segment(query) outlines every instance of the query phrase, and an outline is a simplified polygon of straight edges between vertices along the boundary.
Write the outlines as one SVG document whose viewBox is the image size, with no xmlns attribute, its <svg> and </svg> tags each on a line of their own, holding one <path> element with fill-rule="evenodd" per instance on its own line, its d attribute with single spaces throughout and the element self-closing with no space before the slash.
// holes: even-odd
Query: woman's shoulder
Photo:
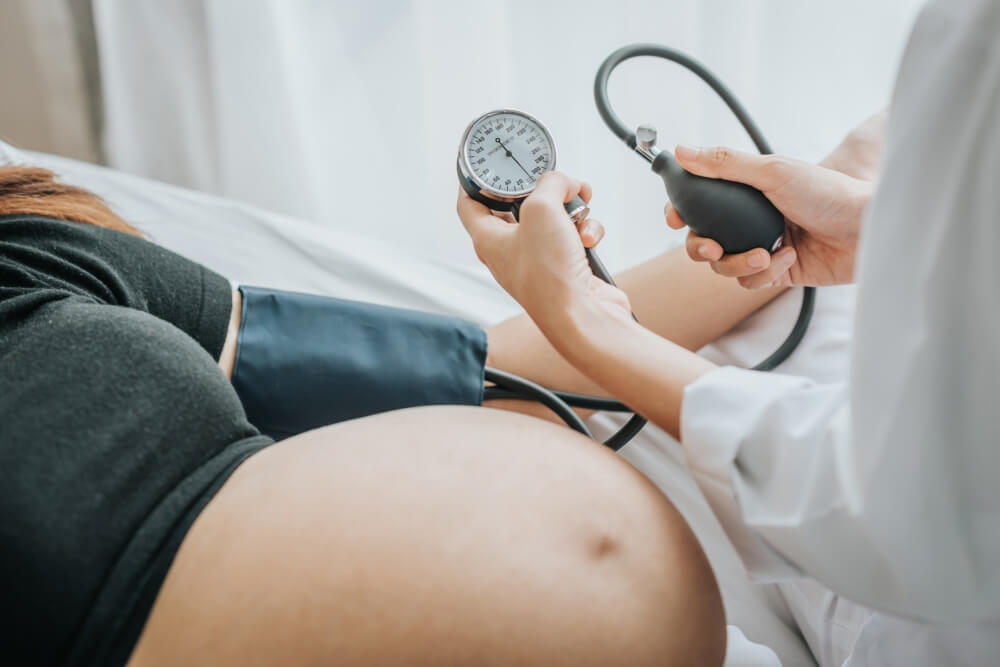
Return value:
<svg viewBox="0 0 1000 667">
<path fill-rule="evenodd" d="M 0 319 L 12 325 L 30 315 L 34 308 L 53 300 L 72 297 L 97 304 L 117 306 L 146 312 L 176 326 L 193 338 L 212 355 L 218 356 L 225 338 L 231 307 L 231 288 L 227 280 L 202 266 L 136 235 L 88 224 L 30 215 L 0 216 Z"/>
<path fill-rule="evenodd" d="M 43 288 L 63 290 L 68 293 L 88 297 L 100 302 L 115 303 L 115 288 L 121 281 L 116 279 L 119 272 L 117 257 L 124 251 L 134 251 L 135 243 L 147 243 L 123 233 L 86 224 L 47 217 L 21 214 L 0 216 L 0 291 L 0 300 L 12 290 L 21 290 Z"/>
<path fill-rule="evenodd" d="M 79 244 L 87 246 L 102 242 L 102 240 L 123 237 L 137 238 L 132 235 L 115 230 L 76 221 L 28 213 L 0 214 L 0 243 L 15 243 L 28 246 L 41 247 L 57 247 L 63 244 Z"/>
</svg>

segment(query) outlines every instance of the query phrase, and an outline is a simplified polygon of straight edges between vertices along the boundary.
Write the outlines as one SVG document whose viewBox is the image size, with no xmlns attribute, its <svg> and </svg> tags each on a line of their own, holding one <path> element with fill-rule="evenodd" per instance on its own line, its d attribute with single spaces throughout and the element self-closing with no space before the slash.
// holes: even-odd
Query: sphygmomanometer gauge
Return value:
<svg viewBox="0 0 1000 667">
<path fill-rule="evenodd" d="M 471 122 L 462 136 L 457 163 L 459 179 L 464 190 L 473 198 L 494 210 L 510 210 L 531 193 L 542 174 L 555 168 L 556 148 L 550 132 L 533 116 L 517 110 L 501 109 L 483 114 Z"/>
</svg>

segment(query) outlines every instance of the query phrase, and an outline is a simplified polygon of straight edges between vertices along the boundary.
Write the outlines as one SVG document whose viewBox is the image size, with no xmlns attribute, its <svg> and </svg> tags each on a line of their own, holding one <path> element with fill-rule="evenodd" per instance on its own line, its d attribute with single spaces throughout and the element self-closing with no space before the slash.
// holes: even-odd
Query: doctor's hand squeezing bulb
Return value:
<svg viewBox="0 0 1000 667">
<path fill-rule="evenodd" d="M 694 175 L 683 169 L 671 153 L 656 148 L 656 129 L 649 125 L 642 125 L 633 131 L 614 111 L 608 97 L 608 83 L 612 72 L 624 61 L 640 57 L 655 57 L 675 62 L 694 73 L 719 95 L 744 127 L 761 153 L 771 153 L 770 147 L 760 130 L 728 88 L 700 62 L 677 50 L 657 44 L 634 44 L 620 48 L 607 57 L 598 70 L 594 84 L 594 97 L 599 114 L 612 133 L 651 164 L 652 171 L 658 174 L 664 183 L 671 203 L 685 223 L 697 235 L 715 240 L 727 254 L 741 253 L 760 247 L 772 252 L 778 249 L 784 234 L 785 218 L 760 191 L 744 184 Z"/>
<path fill-rule="evenodd" d="M 774 253 L 781 245 L 785 229 L 785 217 L 759 190 L 747 185 L 727 180 L 703 177 L 686 171 L 668 151 L 660 151 L 655 147 L 656 130 L 649 126 L 641 126 L 636 133 L 637 151 L 652 158 L 651 169 L 663 179 L 669 200 L 687 226 L 698 236 L 712 239 L 719 243 L 726 254 L 738 254 L 760 247 Z"/>
</svg>

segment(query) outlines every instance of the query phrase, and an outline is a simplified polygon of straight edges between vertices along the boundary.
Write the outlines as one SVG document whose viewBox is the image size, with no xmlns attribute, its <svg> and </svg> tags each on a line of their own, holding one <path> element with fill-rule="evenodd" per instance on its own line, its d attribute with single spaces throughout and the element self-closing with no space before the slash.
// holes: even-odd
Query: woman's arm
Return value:
<svg viewBox="0 0 1000 667">
<path fill-rule="evenodd" d="M 235 362 L 238 337 L 242 311 L 242 295 L 238 289 L 232 289 L 232 304 L 226 339 L 218 361 L 218 364 L 228 378 L 232 378 Z"/>
<path fill-rule="evenodd" d="M 627 294 L 637 318 L 646 329 L 688 350 L 695 351 L 717 338 L 779 294 L 781 289 L 747 292 L 733 282 L 714 274 L 708 267 L 690 262 L 679 248 L 636 266 L 616 276 L 617 285 Z M 563 358 L 541 333 L 529 316 L 523 314 L 490 328 L 487 365 L 520 375 L 554 389 L 601 395 L 609 394 Z M 523 411 L 523 402 L 501 402 Z"/>
</svg>

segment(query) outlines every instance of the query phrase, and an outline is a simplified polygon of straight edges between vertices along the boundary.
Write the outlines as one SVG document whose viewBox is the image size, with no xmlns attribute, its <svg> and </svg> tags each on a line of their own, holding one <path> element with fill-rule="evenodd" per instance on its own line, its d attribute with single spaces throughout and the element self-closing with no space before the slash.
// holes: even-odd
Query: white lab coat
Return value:
<svg viewBox="0 0 1000 667">
<path fill-rule="evenodd" d="M 849 663 L 853 667 L 877 665 L 1000 665 L 1000 0 L 939 0 L 921 11 L 904 56 L 891 105 L 886 152 L 878 191 L 869 209 L 858 264 L 859 291 L 849 384 L 820 385 L 801 378 L 722 367 L 687 387 L 682 412 L 682 438 L 692 471 L 752 574 L 766 581 L 808 575 L 847 597 L 879 610 L 864 627 Z"/>
</svg>

